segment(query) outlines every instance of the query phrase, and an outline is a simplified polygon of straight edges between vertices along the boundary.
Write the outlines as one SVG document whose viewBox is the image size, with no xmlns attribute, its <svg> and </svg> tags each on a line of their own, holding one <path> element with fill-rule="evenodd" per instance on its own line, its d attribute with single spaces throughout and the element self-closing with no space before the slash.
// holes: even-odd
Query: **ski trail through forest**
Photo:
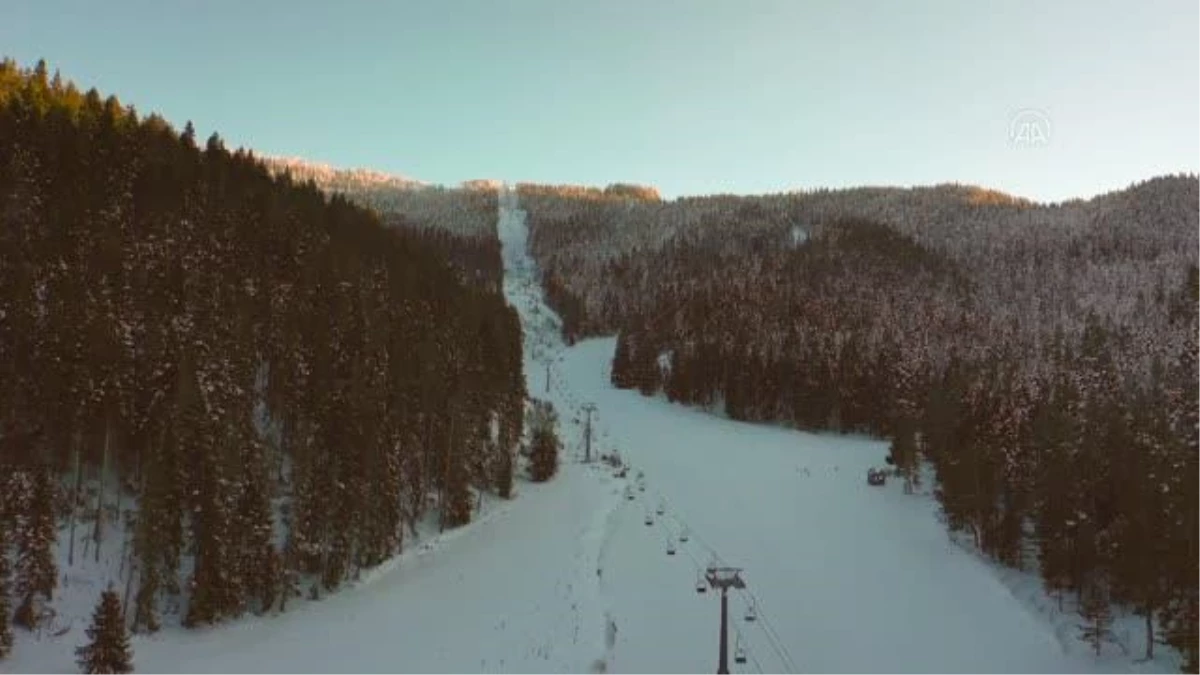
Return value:
<svg viewBox="0 0 1200 675">
<path fill-rule="evenodd" d="M 596 644 L 595 656 L 573 668 L 573 672 L 606 671 L 613 652 L 613 633 L 603 594 L 602 552 L 610 534 L 612 515 L 618 505 L 624 482 L 611 476 L 602 463 L 583 464 L 583 403 L 565 384 L 556 367 L 562 360 L 565 349 L 557 315 L 545 304 L 537 267 L 529 254 L 527 225 L 514 188 L 503 186 L 500 191 L 497 231 L 501 243 L 504 272 L 504 293 L 509 303 L 518 312 L 523 329 L 524 367 L 527 390 L 532 398 L 552 401 L 559 416 L 559 432 L 563 445 L 560 457 L 560 475 L 553 480 L 562 480 L 564 475 L 581 476 L 598 485 L 605 495 L 602 506 L 595 511 L 590 524 L 577 541 L 576 579 L 585 598 L 575 616 L 575 633 Z M 592 446 L 599 453 L 599 442 Z"/>
</svg>

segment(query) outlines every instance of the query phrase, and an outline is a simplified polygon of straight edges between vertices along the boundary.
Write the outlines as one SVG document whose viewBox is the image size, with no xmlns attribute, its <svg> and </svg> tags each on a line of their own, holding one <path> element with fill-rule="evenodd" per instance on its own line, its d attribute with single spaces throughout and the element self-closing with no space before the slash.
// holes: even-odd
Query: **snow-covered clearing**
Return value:
<svg viewBox="0 0 1200 675">
<path fill-rule="evenodd" d="M 506 271 L 505 294 L 520 313 L 525 330 L 525 371 L 531 396 L 552 399 L 561 416 L 560 433 L 568 444 L 558 478 L 541 486 L 519 481 L 514 501 L 493 501 L 465 528 L 409 544 L 407 552 L 347 589 L 313 602 L 297 601 L 283 615 L 248 619 L 197 632 L 170 626 L 154 636 L 134 637 L 135 667 L 141 672 L 588 672 L 711 672 L 716 666 L 720 596 L 696 591 L 697 573 L 712 561 L 743 568 L 747 592 L 731 592 L 730 667 L 735 672 L 1087 672 L 1174 669 L 1173 661 L 1136 665 L 1115 647 L 1099 662 L 1074 638 L 1067 619 L 1052 622 L 1027 599 L 1040 596 L 1036 579 L 1014 572 L 1002 578 L 993 567 L 950 541 L 929 496 L 905 496 L 895 483 L 877 489 L 865 485 L 866 467 L 881 464 L 887 447 L 880 441 L 738 423 L 610 387 L 608 373 L 614 339 L 589 340 L 566 349 L 558 336 L 558 318 L 543 304 L 535 266 L 526 253 L 526 228 L 513 191 L 503 191 L 499 226 Z M 87 615 L 110 570 L 90 572 L 77 565 L 63 600 L 77 618 L 63 636 L 22 637 L 0 672 L 74 671 L 72 648 L 82 642 Z M 600 463 L 580 464 L 585 402 L 595 403 L 593 448 L 597 453 L 617 450 L 633 467 L 625 480 Z M 746 601 L 758 598 L 758 620 L 745 620 Z M 740 639 L 748 662 L 732 662 Z M 638 489 L 638 471 L 645 472 L 644 491 Z"/>
</svg>

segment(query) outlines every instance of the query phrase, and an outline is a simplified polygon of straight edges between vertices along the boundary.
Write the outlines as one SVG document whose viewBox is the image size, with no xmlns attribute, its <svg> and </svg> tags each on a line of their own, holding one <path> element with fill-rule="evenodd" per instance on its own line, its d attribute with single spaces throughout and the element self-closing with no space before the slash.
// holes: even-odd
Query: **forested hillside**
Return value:
<svg viewBox="0 0 1200 675">
<path fill-rule="evenodd" d="M 385 227 L 374 213 L 285 177 L 274 177 L 250 152 L 226 150 L 217 134 L 199 146 L 189 123 L 181 134 L 163 119 L 50 76 L 42 63 L 28 70 L 0 62 L 0 493 L 0 657 L 12 645 L 9 618 L 32 630 L 50 620 L 59 589 L 54 546 L 60 528 L 69 533 L 66 565 L 79 558 L 85 539 L 90 555 L 122 555 L 120 585 L 134 629 L 155 631 L 169 614 L 191 627 L 285 606 L 298 593 L 317 595 L 400 551 L 408 527 L 431 514 L 446 528 L 470 521 L 479 490 L 509 495 L 523 421 L 524 382 L 519 321 L 500 295 L 479 284 L 464 284 L 440 258 L 446 243 L 417 228 Z M 130 533 L 128 541 L 112 541 L 114 530 Z"/>
<path fill-rule="evenodd" d="M 441 259 L 448 261 L 458 272 L 462 280 L 499 293 L 502 270 L 496 227 L 498 184 L 490 181 L 471 181 L 455 188 L 423 184 L 413 180 L 361 169 L 340 169 L 301 160 L 282 158 L 264 158 L 265 165 L 275 175 L 288 175 L 297 180 L 311 180 L 320 189 L 330 195 L 340 195 L 361 206 L 375 210 L 386 225 L 418 231 L 426 243 L 436 248 Z"/>
<path fill-rule="evenodd" d="M 1048 591 L 1079 610 L 1087 634 L 1097 645 L 1107 637 L 1110 603 L 1119 603 L 1146 617 L 1146 628 L 1184 652 L 1191 670 L 1197 668 L 1197 211 L 1197 177 L 1169 175 L 1087 201 L 1042 205 L 965 185 L 909 189 L 871 188 L 747 197 L 721 196 L 664 201 L 532 185 L 520 186 L 529 215 L 531 247 L 544 272 L 547 298 L 563 316 L 567 338 L 620 333 L 612 374 L 614 384 L 714 408 L 738 419 L 774 421 L 804 428 L 870 432 L 894 439 L 890 460 L 910 488 L 920 480 L 922 460 L 931 466 L 946 523 L 999 562 L 1040 571 Z"/>
</svg>

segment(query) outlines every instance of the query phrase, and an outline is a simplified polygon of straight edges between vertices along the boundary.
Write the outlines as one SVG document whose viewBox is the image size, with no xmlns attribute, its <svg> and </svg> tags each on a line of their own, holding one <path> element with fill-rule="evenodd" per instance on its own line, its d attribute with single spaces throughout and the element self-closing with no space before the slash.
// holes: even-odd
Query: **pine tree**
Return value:
<svg viewBox="0 0 1200 675">
<path fill-rule="evenodd" d="M 264 481 L 255 471 L 249 471 L 250 480 L 244 487 L 239 502 L 235 520 L 239 535 L 237 564 L 240 569 L 242 604 L 249 604 L 256 599 L 259 613 L 269 611 L 274 603 L 278 585 L 278 559 L 272 540 L 272 523 L 269 499 L 265 492 Z"/>
<path fill-rule="evenodd" d="M 93 622 L 86 632 L 91 643 L 76 649 L 77 662 L 84 673 L 132 673 L 132 652 L 122 617 L 120 600 L 115 590 L 110 588 L 102 593 L 93 615 Z"/>
<path fill-rule="evenodd" d="M 904 492 L 912 495 L 914 488 L 919 487 L 919 459 L 913 424 L 906 418 L 902 418 L 896 425 L 895 433 L 887 460 L 895 466 L 897 471 L 904 479 Z"/>
<path fill-rule="evenodd" d="M 5 658 L 11 651 L 13 644 L 13 635 L 10 623 L 9 588 L 9 582 L 10 578 L 8 556 L 8 521 L 1 502 L 0 505 L 0 659 Z M 0 502 L 4 501 L 0 497 Z"/>
<path fill-rule="evenodd" d="M 493 444 L 493 484 L 498 496 L 504 499 L 508 499 L 512 497 L 514 481 L 514 460 L 512 452 L 505 446 L 505 439 L 501 438 Z"/>
<path fill-rule="evenodd" d="M 39 625 L 43 617 L 42 602 L 51 600 L 57 584 L 57 571 L 53 552 L 57 530 L 54 515 L 54 484 L 47 467 L 34 470 L 32 494 L 24 524 L 20 531 L 16 582 L 17 590 L 22 602 L 17 611 L 17 620 L 20 625 L 31 630 Z"/>
<path fill-rule="evenodd" d="M 1157 393 L 1161 388 L 1154 385 L 1148 395 L 1141 395 L 1133 409 L 1132 440 L 1121 447 L 1113 448 L 1117 463 L 1113 475 L 1122 477 L 1115 487 L 1117 495 L 1115 533 L 1116 551 L 1114 563 L 1114 598 L 1130 606 L 1143 617 L 1146 636 L 1145 661 L 1153 658 L 1156 639 L 1155 616 L 1165 603 L 1170 559 L 1168 538 L 1156 530 L 1154 523 L 1166 509 L 1163 480 L 1169 473 L 1166 460 L 1171 442 L 1166 402 Z M 1161 366 L 1156 363 L 1153 370 L 1156 381 L 1161 375 Z"/>
<path fill-rule="evenodd" d="M 631 352 L 632 347 L 627 333 L 623 332 L 618 337 L 610 371 L 610 379 L 613 386 L 623 389 L 633 388 L 636 384 L 632 373 Z"/>
<path fill-rule="evenodd" d="M 469 477 L 467 469 L 464 465 L 469 446 L 463 445 L 450 454 L 445 478 L 446 484 L 442 495 L 445 500 L 443 508 L 444 527 L 451 528 L 458 527 L 466 524 L 471 520 L 472 502 L 468 481 Z"/>
<path fill-rule="evenodd" d="M 190 627 L 216 622 L 235 613 L 235 595 L 231 580 L 234 570 L 230 541 L 230 520 L 227 481 L 219 456 L 221 439 L 213 426 L 205 423 L 195 398 L 180 413 L 179 422 L 181 441 L 192 464 L 192 525 L 196 566 L 188 583 L 190 594 L 184 625 Z"/>
<path fill-rule="evenodd" d="M 1106 590 L 1099 582 L 1091 582 L 1081 595 L 1079 612 L 1085 623 L 1080 625 L 1081 638 L 1092 645 L 1097 656 L 1099 656 L 1104 642 L 1111 640 L 1112 636 L 1111 628 L 1113 620 L 1111 602 Z"/>
<path fill-rule="evenodd" d="M 531 479 L 536 482 L 545 482 L 554 476 L 558 467 L 559 440 L 555 429 L 557 417 L 552 405 L 544 401 L 534 401 L 533 418 L 531 423 L 530 472 Z"/>
</svg>

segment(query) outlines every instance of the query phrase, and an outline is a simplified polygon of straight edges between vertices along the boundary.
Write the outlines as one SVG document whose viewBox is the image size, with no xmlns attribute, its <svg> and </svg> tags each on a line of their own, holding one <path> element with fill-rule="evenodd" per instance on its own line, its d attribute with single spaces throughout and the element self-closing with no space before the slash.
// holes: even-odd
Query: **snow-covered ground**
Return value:
<svg viewBox="0 0 1200 675">
<path fill-rule="evenodd" d="M 735 422 L 610 387 L 608 375 L 614 339 L 587 340 L 567 349 L 558 336 L 558 319 L 542 302 L 536 269 L 526 252 L 526 228 L 513 191 L 502 192 L 499 228 L 506 271 L 505 292 L 525 327 L 525 369 L 530 395 L 555 401 L 566 447 L 559 476 L 545 485 L 519 482 L 517 499 L 490 501 L 472 525 L 438 536 L 428 536 L 357 584 L 316 602 L 300 601 L 283 615 L 243 620 L 198 632 L 169 627 L 152 637 L 134 637 L 135 667 L 141 672 L 596 672 L 710 672 L 716 667 L 720 596 L 696 591 L 697 575 L 710 562 L 742 567 L 747 590 L 731 592 L 730 667 L 735 672 L 1113 672 L 1174 670 L 1173 661 L 1136 665 L 1115 649 L 1099 662 L 1066 630 L 1033 607 L 1037 580 L 1013 573 L 1002 577 L 995 568 L 949 540 L 929 496 L 903 496 L 899 486 L 867 487 L 865 468 L 882 463 L 886 444 L 870 439 L 805 433 Z M 22 637 L 0 672 L 74 671 L 72 647 L 82 642 L 83 620 L 78 618 L 61 636 Z M 582 464 L 583 404 L 595 403 L 593 448 L 597 453 L 617 450 L 633 466 L 627 480 L 600 463 Z M 83 568 L 66 571 L 77 584 L 90 584 L 74 613 L 86 617 L 104 580 Z M 746 621 L 746 605 L 756 597 L 758 620 Z M 745 648 L 746 664 L 732 662 L 738 644 Z M 644 491 L 638 489 L 637 472 L 645 472 Z"/>
<path fill-rule="evenodd" d="M 866 468 L 881 464 L 887 445 L 870 439 L 804 433 L 768 426 L 738 423 L 610 387 L 608 373 L 614 339 L 584 341 L 567 351 L 561 371 L 572 397 L 596 402 L 601 435 L 646 476 L 646 492 L 617 512 L 602 557 L 605 596 L 619 631 L 611 668 L 617 671 L 702 672 L 715 666 L 719 603 L 714 593 L 695 594 L 696 572 L 716 556 L 721 565 L 742 567 L 748 592 L 731 596 L 731 618 L 764 672 L 1087 672 L 1172 671 L 1173 663 L 1134 664 L 1113 645 L 1099 661 L 1081 643 L 1013 593 L 1037 591 L 1035 578 L 1001 580 L 992 566 L 950 540 L 930 497 L 905 495 L 895 482 L 881 488 L 866 485 Z M 665 554 L 665 541 L 687 525 L 692 538 L 673 559 Z M 645 527 L 643 505 L 656 508 L 665 498 L 666 516 Z M 759 621 L 746 622 L 742 614 L 751 596 L 759 601 Z M 759 669 L 749 660 L 742 671 Z"/>
</svg>

